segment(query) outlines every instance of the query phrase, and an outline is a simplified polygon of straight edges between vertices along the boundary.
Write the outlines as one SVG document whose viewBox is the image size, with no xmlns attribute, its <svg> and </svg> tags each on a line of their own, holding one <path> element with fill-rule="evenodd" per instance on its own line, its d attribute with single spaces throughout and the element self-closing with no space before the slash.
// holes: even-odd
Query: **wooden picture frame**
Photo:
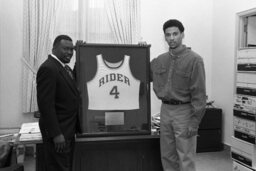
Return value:
<svg viewBox="0 0 256 171">
<path fill-rule="evenodd" d="M 79 89 L 81 93 L 81 101 L 80 119 L 82 126 L 82 133 L 76 137 L 99 136 L 129 135 L 144 134 L 151 134 L 150 89 L 150 82 L 149 78 L 150 72 L 149 68 L 150 62 L 150 45 L 143 46 L 135 45 L 100 44 L 89 44 L 85 44 L 77 45 L 76 54 L 76 76 Z"/>
</svg>

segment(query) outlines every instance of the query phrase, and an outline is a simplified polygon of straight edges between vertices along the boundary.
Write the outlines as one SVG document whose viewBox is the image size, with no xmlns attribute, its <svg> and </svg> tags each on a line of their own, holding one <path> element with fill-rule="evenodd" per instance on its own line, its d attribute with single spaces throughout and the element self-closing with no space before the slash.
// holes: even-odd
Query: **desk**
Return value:
<svg viewBox="0 0 256 171">
<path fill-rule="evenodd" d="M 78 138 L 77 137 L 76 142 L 74 156 L 74 161 L 73 170 L 76 171 L 141 171 L 163 171 L 161 163 L 160 152 L 159 136 L 153 135 L 141 135 L 139 136 L 127 136 L 105 137 Z M 36 171 L 44 171 L 44 164 L 42 158 L 42 144 L 37 144 Z"/>
<path fill-rule="evenodd" d="M 74 156 L 74 171 L 122 171 L 162 171 L 160 152 L 160 140 L 158 135 L 139 135 L 137 136 L 122 136 L 77 138 L 76 141 Z M 197 146 L 197 152 L 219 151 L 223 149 L 223 145 L 221 141 L 221 128 L 222 122 L 221 120 L 222 116 L 221 109 L 210 109 L 206 109 L 206 113 L 199 127 L 199 134 Z M 36 171 L 45 171 L 44 166 L 42 150 L 42 145 L 40 141 L 32 141 L 25 144 L 36 144 Z"/>
</svg>

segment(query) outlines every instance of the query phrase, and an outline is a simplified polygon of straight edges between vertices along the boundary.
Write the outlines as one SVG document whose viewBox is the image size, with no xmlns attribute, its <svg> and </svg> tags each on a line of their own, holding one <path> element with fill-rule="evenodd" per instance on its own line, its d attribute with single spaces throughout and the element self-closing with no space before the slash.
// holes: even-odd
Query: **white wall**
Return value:
<svg viewBox="0 0 256 171">
<path fill-rule="evenodd" d="M 234 63 L 235 45 L 236 13 L 253 8 L 256 8 L 256 0 L 214 0 L 213 12 L 213 28 L 212 59 L 212 97 L 215 101 L 217 106 L 223 109 L 223 136 L 225 144 L 231 144 L 232 129 L 233 119 L 233 100 L 234 88 L 235 67 Z"/>
<path fill-rule="evenodd" d="M 22 45 L 23 9 L 23 1 L 11 0 L 0 0 L 0 63 L 0 124 L 0 129 L 18 128 L 22 122 L 30 121 L 29 116 L 24 116 L 21 112 L 21 87 L 21 65 L 22 49 Z"/>
</svg>

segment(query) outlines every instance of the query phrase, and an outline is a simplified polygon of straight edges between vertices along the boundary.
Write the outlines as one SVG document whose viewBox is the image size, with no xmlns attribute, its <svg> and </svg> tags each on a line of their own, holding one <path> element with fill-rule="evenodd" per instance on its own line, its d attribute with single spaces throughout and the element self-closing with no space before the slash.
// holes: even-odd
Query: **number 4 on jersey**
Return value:
<svg viewBox="0 0 256 171">
<path fill-rule="evenodd" d="M 119 98 L 119 94 L 120 94 L 118 91 L 117 86 L 113 86 L 113 88 L 111 90 L 109 94 L 112 95 L 114 95 L 115 99 L 118 99 Z"/>
</svg>

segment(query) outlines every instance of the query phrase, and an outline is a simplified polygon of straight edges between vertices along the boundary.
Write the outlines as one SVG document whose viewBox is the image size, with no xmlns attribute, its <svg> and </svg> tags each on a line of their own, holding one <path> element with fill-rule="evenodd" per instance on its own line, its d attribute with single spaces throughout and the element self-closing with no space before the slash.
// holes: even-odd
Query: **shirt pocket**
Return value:
<svg viewBox="0 0 256 171">
<path fill-rule="evenodd" d="M 173 79 L 173 87 L 177 89 L 184 90 L 188 90 L 189 88 L 189 73 L 183 72 L 185 71 L 176 70 L 175 72 L 174 70 Z"/>
<path fill-rule="evenodd" d="M 156 69 L 154 73 L 154 80 L 153 78 L 154 82 L 154 85 L 158 87 L 163 87 L 165 84 L 167 80 L 167 69 L 163 67 L 160 67 Z"/>
</svg>

